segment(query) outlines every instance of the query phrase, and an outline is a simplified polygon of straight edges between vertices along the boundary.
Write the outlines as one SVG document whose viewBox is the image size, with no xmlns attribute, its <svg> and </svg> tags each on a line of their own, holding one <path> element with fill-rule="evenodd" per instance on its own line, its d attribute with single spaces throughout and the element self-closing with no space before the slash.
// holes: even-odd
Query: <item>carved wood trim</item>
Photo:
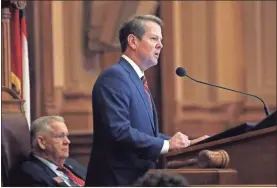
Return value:
<svg viewBox="0 0 277 188">
<path fill-rule="evenodd" d="M 34 52 L 30 56 L 30 63 L 33 70 L 34 70 L 31 75 L 33 77 L 32 82 L 36 90 L 32 89 L 33 99 L 31 99 L 34 104 L 32 109 L 33 119 L 37 118 L 43 115 L 51 114 L 56 111 L 55 96 L 54 79 L 52 75 L 54 75 L 53 68 L 53 46 L 52 42 L 53 38 L 52 33 L 52 1 L 31 1 L 28 7 L 27 18 L 28 19 L 33 21 L 30 21 L 31 27 L 29 24 L 30 31 L 29 38 L 30 51 Z"/>
<path fill-rule="evenodd" d="M 15 99 L 19 99 L 20 101 L 20 99 L 16 92 L 13 90 L 7 87 L 2 86 L 1 88 L 2 90 L 3 91 L 9 94 L 9 96 L 10 96 Z M 7 98 L 3 97 L 2 96 L 2 100 Z"/>
<path fill-rule="evenodd" d="M 92 120 L 92 115 L 91 98 L 91 94 L 86 94 L 83 92 L 64 91 L 63 96 L 63 104 L 60 113 L 64 118 L 67 123 L 66 123 L 68 128 L 70 132 L 81 131 L 87 131 L 91 132 L 93 123 Z M 78 125 L 75 124 L 78 123 Z"/>
<path fill-rule="evenodd" d="M 93 136 L 91 132 L 90 133 L 86 132 L 77 132 L 69 131 L 71 132 L 69 136 L 70 142 L 71 140 L 70 149 L 70 156 L 77 160 L 83 164 L 86 165 L 88 164 L 92 146 Z"/>
<path fill-rule="evenodd" d="M 24 9 L 26 7 L 27 1 L 25 0 L 11 0 L 10 2 L 12 6 L 16 8 L 17 9 Z"/>
<path fill-rule="evenodd" d="M 24 111 L 23 107 L 24 101 L 20 99 L 16 93 L 12 89 L 5 87 L 1 87 L 2 91 L 1 90 L 2 97 L 1 102 L 2 100 L 2 114 L 4 113 L 8 113 L 13 112 L 17 113 L 19 112 L 24 113 Z"/>
<path fill-rule="evenodd" d="M 54 92 L 54 83 L 53 76 L 48 76 L 50 75 L 54 75 L 53 68 L 53 50 L 52 52 L 53 47 L 52 40 L 53 40 L 52 31 L 52 10 L 51 1 L 42 1 L 40 2 L 40 6 L 41 14 L 40 12 L 41 20 L 40 18 L 41 36 L 41 40 L 42 42 L 40 48 L 41 56 L 40 63 L 42 64 L 40 72 L 43 77 L 42 83 L 43 89 L 42 89 L 44 96 L 44 108 L 45 114 L 51 114 L 53 111 L 55 107 Z"/>
<path fill-rule="evenodd" d="M 2 75 L 2 79 L 1 86 L 11 88 L 11 79 L 10 81 L 11 73 L 11 45 L 10 34 L 11 36 L 10 29 L 10 23 L 11 15 L 10 8 L 1 8 L 2 12 L 1 27 L 2 31 L 1 34 L 1 47 L 2 45 L 1 54 L 2 52 L 1 64 L 2 72 L 1 70 Z"/>
<path fill-rule="evenodd" d="M 22 9 L 24 9 L 26 5 L 26 1 L 14 1 L 4 0 L 1 9 L 2 11 L 1 16 L 2 14 L 1 21 L 1 27 L 2 31 L 1 36 L 2 39 L 1 44 L 2 48 L 1 53 L 2 51 L 1 63 L 2 73 L 1 77 L 2 77 L 1 87 L 2 91 L 1 92 L 2 96 L 1 100 L 2 104 L 2 116 L 3 114 L 12 113 L 23 113 L 24 115 L 24 107 L 23 109 L 24 100 L 21 100 L 16 92 L 11 89 L 11 34 L 11 27 L 10 23 L 11 17 L 11 8 Z"/>
<path fill-rule="evenodd" d="M 175 97 L 176 93 L 175 88 L 174 79 L 174 77 L 167 74 L 169 72 L 174 72 L 174 66 L 170 62 L 174 62 L 175 60 L 174 52 L 176 48 L 174 44 L 174 32 L 173 23 L 174 19 L 173 15 L 174 9 L 173 4 L 175 3 L 172 1 L 161 1 L 161 10 L 160 15 L 163 20 L 164 24 L 163 32 L 164 38 L 164 44 L 163 51 L 161 55 L 161 59 L 162 63 L 160 64 L 161 68 L 161 82 L 166 87 L 162 87 L 162 106 L 161 104 L 163 120 L 162 126 L 163 125 L 162 131 L 166 134 L 170 135 L 174 133 L 174 129 L 171 125 L 171 121 L 173 120 L 176 113 L 176 107 L 177 105 L 175 101 Z"/>
</svg>

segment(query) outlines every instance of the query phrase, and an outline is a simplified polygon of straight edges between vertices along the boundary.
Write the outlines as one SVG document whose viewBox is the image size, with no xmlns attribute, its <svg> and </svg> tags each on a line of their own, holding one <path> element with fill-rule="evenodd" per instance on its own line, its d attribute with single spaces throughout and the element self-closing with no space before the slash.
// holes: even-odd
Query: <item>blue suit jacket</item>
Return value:
<svg viewBox="0 0 277 188">
<path fill-rule="evenodd" d="M 152 111 L 146 94 L 142 82 L 133 68 L 125 59 L 121 58 L 119 62 L 106 70 L 99 76 L 94 86 L 92 94 L 93 111 L 94 133 L 93 145 L 86 178 L 86 186 L 107 186 L 130 185 L 141 176 L 150 168 L 154 166 L 159 156 L 165 139 L 169 140 L 169 137 L 159 133 L 156 108 L 152 99 L 153 112 Z"/>
</svg>

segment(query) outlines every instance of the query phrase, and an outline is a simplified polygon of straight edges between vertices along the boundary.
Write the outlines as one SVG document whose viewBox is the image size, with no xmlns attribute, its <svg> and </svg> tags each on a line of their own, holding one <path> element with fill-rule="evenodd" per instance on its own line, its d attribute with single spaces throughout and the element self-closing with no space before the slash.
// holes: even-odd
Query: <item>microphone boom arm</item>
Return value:
<svg viewBox="0 0 277 188">
<path fill-rule="evenodd" d="M 264 101 L 259 97 L 255 95 L 250 94 L 239 91 L 238 91 L 228 88 L 216 85 L 204 82 L 196 80 L 188 75 L 186 73 L 185 77 L 186 76 L 192 80 L 197 82 L 200 83 L 209 85 L 223 89 L 229 90 L 235 92 L 236 92 L 247 95 L 254 97 L 258 99 L 263 103 L 264 107 L 264 109 L 266 116 L 269 116 L 270 112 Z"/>
</svg>

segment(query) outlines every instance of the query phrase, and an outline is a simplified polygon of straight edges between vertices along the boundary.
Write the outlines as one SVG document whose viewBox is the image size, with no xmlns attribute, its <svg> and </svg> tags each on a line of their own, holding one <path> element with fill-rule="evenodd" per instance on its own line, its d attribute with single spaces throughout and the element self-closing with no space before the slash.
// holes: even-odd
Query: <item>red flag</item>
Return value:
<svg viewBox="0 0 277 188">
<path fill-rule="evenodd" d="M 15 91 L 19 91 L 20 96 L 24 101 L 24 105 L 23 105 L 26 118 L 30 126 L 30 87 L 29 70 L 28 47 L 27 38 L 26 21 L 24 9 L 12 9 L 11 28 L 11 70 L 12 72 L 11 77 L 12 83 L 12 87 Z"/>
<path fill-rule="evenodd" d="M 20 21 L 20 14 L 18 9 L 12 9 L 11 14 L 11 65 L 12 77 L 11 79 L 13 84 L 21 95 L 22 96 L 22 50 L 21 34 Z"/>
</svg>

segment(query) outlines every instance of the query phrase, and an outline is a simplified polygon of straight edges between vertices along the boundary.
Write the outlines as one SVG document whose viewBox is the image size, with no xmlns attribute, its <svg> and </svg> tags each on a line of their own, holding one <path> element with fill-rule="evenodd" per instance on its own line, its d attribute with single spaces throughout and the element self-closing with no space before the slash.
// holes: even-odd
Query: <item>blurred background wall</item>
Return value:
<svg viewBox="0 0 277 188">
<path fill-rule="evenodd" d="M 265 100 L 271 111 L 276 110 L 276 1 L 110 1 L 28 1 L 26 8 L 31 82 L 31 110 L 32 120 L 43 115 L 56 114 L 64 116 L 71 134 L 90 138 L 93 131 L 91 100 L 91 92 L 94 82 L 103 69 L 115 63 L 121 55 L 117 37 L 120 24 L 136 14 L 155 14 L 163 19 L 164 23 L 163 34 L 164 47 L 158 65 L 146 71 L 150 87 L 158 108 L 161 130 L 168 135 L 173 135 L 176 131 L 180 131 L 192 137 L 200 136 L 204 134 L 212 135 L 244 122 L 257 122 L 265 117 L 262 103 L 254 98 L 195 83 L 187 78 L 182 79 L 175 75 L 175 69 L 180 66 L 185 67 L 189 75 L 194 78 L 203 81 L 258 95 Z"/>
</svg>

